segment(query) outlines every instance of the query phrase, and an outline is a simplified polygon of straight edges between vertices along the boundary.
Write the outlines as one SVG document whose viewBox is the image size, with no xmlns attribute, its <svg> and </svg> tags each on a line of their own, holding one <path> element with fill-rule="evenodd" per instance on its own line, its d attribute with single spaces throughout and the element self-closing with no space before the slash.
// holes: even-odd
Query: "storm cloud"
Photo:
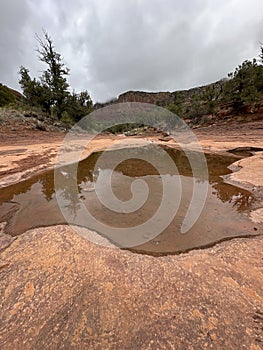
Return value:
<svg viewBox="0 0 263 350">
<path fill-rule="evenodd" d="M 35 33 L 41 34 L 42 28 L 46 29 L 53 39 L 57 51 L 61 53 L 66 64 L 71 69 L 69 80 L 72 88 L 78 91 L 85 89 L 89 91 L 94 102 L 107 100 L 127 90 L 162 91 L 172 91 L 209 83 L 223 78 L 239 64 L 245 60 L 258 56 L 260 41 L 263 41 L 263 0 L 186 0 L 68 0 L 0 0 L 0 82 L 18 89 L 18 66 L 23 65 L 29 68 L 32 76 L 39 76 L 45 66 L 37 60 Z"/>
</svg>

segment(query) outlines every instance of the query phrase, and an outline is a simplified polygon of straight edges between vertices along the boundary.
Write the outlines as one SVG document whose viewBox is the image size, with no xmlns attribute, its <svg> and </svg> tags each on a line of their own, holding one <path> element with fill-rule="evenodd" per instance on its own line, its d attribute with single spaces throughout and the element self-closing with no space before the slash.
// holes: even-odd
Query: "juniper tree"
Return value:
<svg viewBox="0 0 263 350">
<path fill-rule="evenodd" d="M 23 92 L 24 95 L 27 101 L 30 106 L 36 106 L 41 107 L 42 110 L 50 114 L 51 110 L 52 103 L 52 99 L 51 92 L 47 86 L 42 85 L 40 81 L 31 78 L 28 69 L 22 66 L 20 66 L 20 72 L 19 70 L 20 78 L 19 83 L 22 88 Z"/>
<path fill-rule="evenodd" d="M 62 60 L 61 56 L 55 49 L 51 38 L 48 33 L 44 31 L 44 37 L 42 40 L 37 34 L 36 37 L 40 47 L 36 50 L 39 54 L 39 59 L 48 65 L 47 71 L 45 70 L 40 78 L 43 87 L 45 87 L 49 89 L 51 93 L 52 104 L 53 104 L 55 108 L 55 112 L 60 119 L 65 107 L 65 103 L 66 99 L 69 94 L 68 89 L 69 85 L 67 81 L 66 77 L 69 73 L 69 68 L 66 67 Z"/>
<path fill-rule="evenodd" d="M 91 112 L 92 102 L 87 91 L 83 91 L 78 94 L 73 92 L 72 94 L 68 91 L 69 85 L 67 81 L 67 77 L 69 74 L 69 70 L 64 64 L 60 53 L 56 51 L 52 40 L 47 32 L 43 31 L 43 39 L 36 35 L 37 40 L 39 45 L 37 49 L 39 56 L 39 60 L 47 64 L 47 69 L 43 71 L 39 79 L 32 79 L 27 68 L 21 66 L 19 71 L 20 77 L 19 82 L 22 88 L 25 97 L 29 105 L 34 106 L 39 106 L 45 111 L 50 114 L 51 112 L 59 118 L 66 115 L 68 120 L 75 121 L 80 119 L 87 114 Z"/>
<path fill-rule="evenodd" d="M 258 101 L 259 96 L 259 92 L 262 88 L 262 78 L 261 80 L 262 66 L 258 66 L 256 59 L 254 59 L 251 61 L 247 60 L 237 67 L 234 73 L 229 73 L 229 79 L 226 83 L 224 87 L 223 93 L 223 97 L 225 101 L 232 101 L 236 107 L 240 107 L 243 105 Z"/>
</svg>

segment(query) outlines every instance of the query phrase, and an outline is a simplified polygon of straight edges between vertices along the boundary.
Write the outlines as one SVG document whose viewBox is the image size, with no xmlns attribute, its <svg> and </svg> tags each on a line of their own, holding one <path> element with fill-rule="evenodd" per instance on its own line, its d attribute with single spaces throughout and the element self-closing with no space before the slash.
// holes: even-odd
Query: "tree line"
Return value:
<svg viewBox="0 0 263 350">
<path fill-rule="evenodd" d="M 260 51 L 259 58 L 245 61 L 236 68 L 235 71 L 228 74 L 228 78 L 222 80 L 218 82 L 199 89 L 199 92 L 193 94 L 188 102 L 184 92 L 178 91 L 174 93 L 174 102 L 169 105 L 168 109 L 184 118 L 197 119 L 204 115 L 216 113 L 222 105 L 227 104 L 232 107 L 236 113 L 243 110 L 247 106 L 262 100 L 263 88 L 263 46 L 261 46 Z"/>
<path fill-rule="evenodd" d="M 73 123 L 79 120 L 93 110 L 93 105 L 89 94 L 86 90 L 79 93 L 74 92 L 70 92 L 69 87 L 68 78 L 70 70 L 64 63 L 60 53 L 56 51 L 52 40 L 46 31 L 43 31 L 43 37 L 35 36 L 38 43 L 37 51 L 39 60 L 46 64 L 47 67 L 38 78 L 32 78 L 28 69 L 24 66 L 20 66 L 19 75 L 19 83 L 22 89 L 25 103 L 31 108 L 33 107 L 40 110 L 49 115 L 57 118 L 60 120 Z M 245 107 L 262 100 L 263 92 L 263 46 L 260 46 L 260 53 L 258 59 L 246 60 L 236 68 L 234 72 L 229 73 L 227 78 L 215 83 L 199 89 L 189 98 L 188 92 L 176 91 L 173 94 L 174 101 L 168 105 L 161 105 L 181 117 L 197 120 L 203 115 L 212 114 L 216 114 L 224 104 L 230 105 L 235 112 L 239 112 Z M 13 91 L 0 83 L 0 106 L 11 104 L 15 102 Z"/>
</svg>

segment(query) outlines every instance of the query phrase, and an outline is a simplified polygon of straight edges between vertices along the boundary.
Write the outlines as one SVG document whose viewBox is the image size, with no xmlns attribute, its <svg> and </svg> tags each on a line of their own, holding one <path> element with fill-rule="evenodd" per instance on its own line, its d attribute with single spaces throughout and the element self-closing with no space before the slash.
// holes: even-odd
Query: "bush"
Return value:
<svg viewBox="0 0 263 350">
<path fill-rule="evenodd" d="M 64 111 L 62 114 L 62 116 L 60 120 L 63 123 L 67 124 L 72 125 L 74 124 L 74 120 L 70 117 L 67 111 Z"/>
<path fill-rule="evenodd" d="M 253 59 L 253 61 L 246 61 L 237 67 L 234 73 L 229 73 L 229 79 L 226 83 L 223 90 L 223 97 L 224 101 L 228 102 L 232 101 L 235 107 L 240 107 L 257 101 L 260 96 L 260 92 L 263 88 L 262 83 L 262 79 L 263 67 L 260 65 L 258 65 L 256 59 Z"/>
</svg>

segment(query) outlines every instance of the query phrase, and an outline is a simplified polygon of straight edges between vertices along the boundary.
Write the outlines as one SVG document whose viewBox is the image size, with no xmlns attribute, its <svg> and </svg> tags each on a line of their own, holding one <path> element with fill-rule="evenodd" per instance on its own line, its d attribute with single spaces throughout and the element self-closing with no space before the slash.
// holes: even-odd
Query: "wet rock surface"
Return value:
<svg viewBox="0 0 263 350">
<path fill-rule="evenodd" d="M 10 237 L 1 235 L 0 240 L 3 249 L 0 253 L 0 349 L 163 349 L 242 349 L 259 350 L 263 348 L 263 291 L 262 287 L 263 273 L 263 237 L 235 239 L 218 244 L 211 248 L 193 251 L 177 256 L 153 257 L 97 246 L 83 239 L 66 226 L 55 226 L 47 228 L 41 228 L 24 233 L 13 242 Z M 33 129 L 14 130 L 1 125 L 0 145 L 1 181 L 3 187 L 16 182 L 52 165 L 64 135 Z M 196 129 L 196 134 L 206 152 L 225 151 L 239 147 L 263 147 L 263 135 L 262 122 L 228 124 Z M 234 180 L 254 188 L 255 192 L 262 198 L 262 154 L 256 151 L 256 155 L 239 163 L 240 170 L 233 174 Z M 87 151 L 102 149 L 116 141 L 119 136 L 105 136 Z M 256 226 L 262 219 L 262 207 L 252 214 Z M 158 137 L 146 137 L 151 142 Z M 15 202 L 9 205 L 15 209 Z M 5 227 L 3 222 L 0 231 Z M 164 140 L 170 145 L 171 141 Z"/>
<path fill-rule="evenodd" d="M 236 349 L 246 349 L 257 350 L 262 349 L 263 341 L 262 323 L 263 319 L 263 292 L 262 288 L 263 272 L 263 237 L 235 239 L 204 250 L 197 250 L 177 256 L 155 257 L 139 255 L 113 248 L 107 248 L 93 244 L 79 236 L 68 226 L 57 226 L 29 231 L 20 236 L 1 254 L 0 267 L 0 299 L 1 303 L 0 324 L 0 349 L 7 349 Z"/>
</svg>

